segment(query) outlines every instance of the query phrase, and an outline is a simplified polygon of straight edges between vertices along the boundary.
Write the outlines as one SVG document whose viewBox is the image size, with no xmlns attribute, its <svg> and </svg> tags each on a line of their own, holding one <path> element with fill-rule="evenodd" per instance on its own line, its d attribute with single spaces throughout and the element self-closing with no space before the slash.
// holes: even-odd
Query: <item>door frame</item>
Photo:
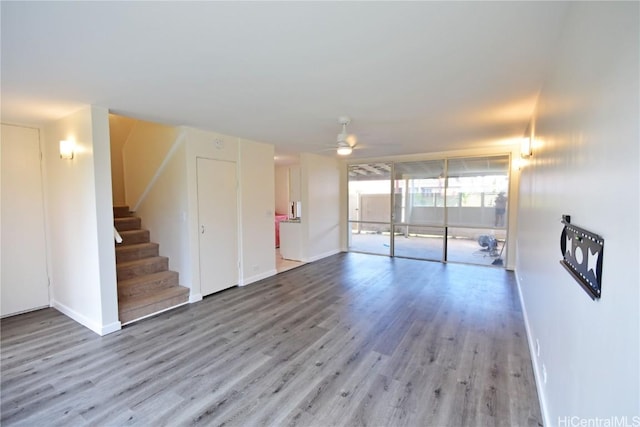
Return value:
<svg viewBox="0 0 640 427">
<path fill-rule="evenodd" d="M 198 266 L 199 286 L 200 296 L 203 297 L 239 285 L 241 276 L 241 255 L 240 250 L 241 246 L 240 219 L 241 221 L 240 210 L 239 177 L 238 172 L 238 162 L 233 160 L 229 160 L 203 156 L 196 156 L 195 162 L 196 178 L 196 214 L 197 236 L 197 244 L 198 252 L 197 256 Z M 203 286 L 201 239 L 201 228 L 202 224 L 200 208 L 200 184 L 199 165 L 201 160 L 218 162 L 228 164 L 232 164 L 234 168 L 235 200 L 235 242 L 236 246 L 235 257 L 235 262 L 236 266 L 235 273 L 235 284 L 210 292 L 205 293 Z"/>
</svg>

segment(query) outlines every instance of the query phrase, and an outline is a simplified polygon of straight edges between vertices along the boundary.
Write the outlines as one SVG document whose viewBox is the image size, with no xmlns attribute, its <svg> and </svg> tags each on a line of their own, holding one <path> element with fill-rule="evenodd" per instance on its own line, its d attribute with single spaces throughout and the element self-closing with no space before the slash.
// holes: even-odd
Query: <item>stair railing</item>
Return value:
<svg viewBox="0 0 640 427">
<path fill-rule="evenodd" d="M 122 243 L 123 240 L 121 236 L 115 227 L 114 228 L 114 238 L 116 243 Z"/>
</svg>

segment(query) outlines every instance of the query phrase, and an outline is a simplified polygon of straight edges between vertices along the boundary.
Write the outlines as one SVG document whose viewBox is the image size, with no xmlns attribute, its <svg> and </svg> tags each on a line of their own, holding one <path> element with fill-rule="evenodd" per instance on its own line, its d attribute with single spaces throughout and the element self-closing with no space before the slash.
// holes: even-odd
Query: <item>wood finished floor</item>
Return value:
<svg viewBox="0 0 640 427">
<path fill-rule="evenodd" d="M 1 320 L 1 425 L 6 426 L 146 425 L 399 426 L 534 426 L 542 424 L 522 317 L 513 274 L 500 269 L 437 263 L 351 253 L 340 254 L 297 268 L 243 288 L 233 288 L 190 305 L 136 323 L 102 338 L 50 308 Z"/>
</svg>

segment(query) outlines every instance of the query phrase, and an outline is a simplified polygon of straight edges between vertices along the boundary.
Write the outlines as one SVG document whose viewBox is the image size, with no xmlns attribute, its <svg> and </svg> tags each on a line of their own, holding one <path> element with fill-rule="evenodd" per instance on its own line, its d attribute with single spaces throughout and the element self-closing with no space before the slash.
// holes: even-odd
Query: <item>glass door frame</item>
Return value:
<svg viewBox="0 0 640 427">
<path fill-rule="evenodd" d="M 480 154 L 474 155 L 445 156 L 438 158 L 430 158 L 411 160 L 383 160 L 371 162 L 364 161 L 360 162 L 350 162 L 346 164 L 347 170 L 347 192 L 347 212 L 349 211 L 349 176 L 348 169 L 353 166 L 375 163 L 385 163 L 390 165 L 389 186 L 389 207 L 390 211 L 389 222 L 351 220 L 347 214 L 347 251 L 354 252 L 403 258 L 425 260 L 446 263 L 457 263 L 479 265 L 485 265 L 455 261 L 449 261 L 449 229 L 497 229 L 497 227 L 449 224 L 448 192 L 449 188 L 449 162 L 456 159 L 491 158 L 507 157 L 507 163 L 506 174 L 508 182 L 506 191 L 510 196 L 512 187 L 512 152 L 503 152 L 501 153 Z M 404 221 L 396 223 L 395 212 L 396 195 L 395 190 L 395 169 L 397 163 L 418 162 L 427 162 L 430 161 L 443 161 L 444 186 L 443 203 L 443 223 L 430 223 L 418 224 Z M 395 254 L 395 245 L 396 230 L 402 227 L 422 227 L 442 230 L 443 234 L 442 243 L 442 254 L 441 259 L 419 258 Z M 384 254 L 350 249 L 351 237 L 353 224 L 367 224 L 389 226 L 390 231 L 389 240 L 389 254 Z M 501 265 L 502 269 L 506 267 L 508 259 L 508 251 L 504 251 L 509 241 L 509 212 L 504 217 L 504 226 L 500 229 L 504 229 L 505 237 L 502 246 L 504 253 L 504 261 Z M 408 189 L 404 188 L 405 194 Z"/>
</svg>

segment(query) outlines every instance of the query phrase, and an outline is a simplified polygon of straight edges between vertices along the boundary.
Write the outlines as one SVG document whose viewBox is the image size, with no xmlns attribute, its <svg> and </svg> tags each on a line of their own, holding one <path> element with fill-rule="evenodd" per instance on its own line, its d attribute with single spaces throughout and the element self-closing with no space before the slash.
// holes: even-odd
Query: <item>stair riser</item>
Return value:
<svg viewBox="0 0 640 427">
<path fill-rule="evenodd" d="M 174 306 L 188 302 L 188 292 L 175 297 L 159 301 L 149 305 L 128 310 L 123 310 L 119 312 L 119 319 L 121 323 L 126 323 L 131 321 L 166 309 Z"/>
<path fill-rule="evenodd" d="M 163 289 L 179 286 L 178 273 L 169 271 L 167 275 L 161 278 L 154 280 L 145 281 L 143 282 L 125 286 L 118 285 L 118 298 L 135 296 L 146 293 L 153 293 Z"/>
<path fill-rule="evenodd" d="M 131 213 L 128 206 L 115 206 L 117 207 L 113 207 L 114 218 L 127 217 L 131 215 Z"/>
<path fill-rule="evenodd" d="M 125 250 L 128 248 L 126 246 L 116 249 L 116 262 L 119 263 L 137 260 L 150 257 L 154 257 L 159 255 L 159 249 L 158 245 L 153 245 L 151 246 L 147 246 L 142 248 L 138 248 L 134 250 Z"/>
<path fill-rule="evenodd" d="M 146 274 L 150 274 L 168 270 L 168 258 L 161 258 L 159 259 L 155 259 L 146 263 L 139 264 L 131 266 L 117 266 L 117 281 L 125 280 L 141 276 Z"/>
<path fill-rule="evenodd" d="M 138 217 L 129 217 L 127 218 L 119 218 L 114 221 L 115 227 L 119 232 L 124 231 L 135 230 L 139 230 L 141 227 L 141 219 Z"/>
<path fill-rule="evenodd" d="M 150 234 L 148 230 L 134 230 L 136 231 L 131 231 L 120 233 L 123 240 L 122 244 L 125 245 L 129 244 L 146 243 L 150 242 Z"/>
</svg>

